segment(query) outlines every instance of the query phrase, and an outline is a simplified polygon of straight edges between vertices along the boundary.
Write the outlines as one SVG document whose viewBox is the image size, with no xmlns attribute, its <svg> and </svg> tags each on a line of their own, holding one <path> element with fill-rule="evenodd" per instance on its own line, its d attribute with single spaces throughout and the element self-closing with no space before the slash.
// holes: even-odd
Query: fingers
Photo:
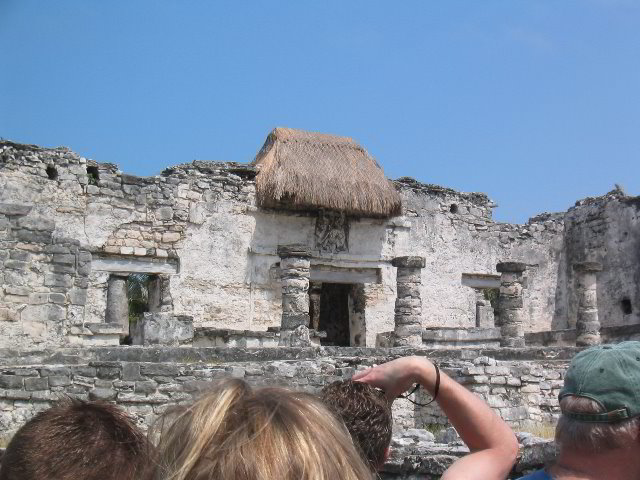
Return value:
<svg viewBox="0 0 640 480">
<path fill-rule="evenodd" d="M 386 378 L 382 375 L 375 369 L 371 369 L 368 371 L 364 372 L 356 377 L 358 378 L 352 377 L 352 381 L 353 380 L 357 382 L 365 383 L 373 387 L 378 388 L 384 390 L 388 394 L 387 390 L 393 387 Z M 392 395 L 390 398 L 394 398 Z"/>
<path fill-rule="evenodd" d="M 373 369 L 374 368 L 368 368 L 368 369 L 358 372 L 352 376 L 351 380 L 356 381 L 363 381 L 365 377 L 367 377 L 369 374 Z"/>
<path fill-rule="evenodd" d="M 386 383 L 384 378 L 379 370 L 380 367 L 374 367 L 368 369 L 353 376 L 352 379 L 353 381 L 365 383 L 377 388 L 381 388 L 384 389 Z"/>
</svg>

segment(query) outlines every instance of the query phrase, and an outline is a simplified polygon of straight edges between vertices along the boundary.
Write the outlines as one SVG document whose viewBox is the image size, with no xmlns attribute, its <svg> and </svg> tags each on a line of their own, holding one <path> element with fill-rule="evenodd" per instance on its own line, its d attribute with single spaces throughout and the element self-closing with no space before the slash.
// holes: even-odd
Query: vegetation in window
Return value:
<svg viewBox="0 0 640 480">
<path fill-rule="evenodd" d="M 127 280 L 127 293 L 130 331 L 134 330 L 137 323 L 144 313 L 149 311 L 149 283 L 151 278 L 151 274 L 141 273 L 136 273 L 129 276 Z"/>
<path fill-rule="evenodd" d="M 499 288 L 492 288 L 488 289 L 484 289 L 484 298 L 489 301 L 493 309 L 496 310 L 498 307 Z"/>
</svg>

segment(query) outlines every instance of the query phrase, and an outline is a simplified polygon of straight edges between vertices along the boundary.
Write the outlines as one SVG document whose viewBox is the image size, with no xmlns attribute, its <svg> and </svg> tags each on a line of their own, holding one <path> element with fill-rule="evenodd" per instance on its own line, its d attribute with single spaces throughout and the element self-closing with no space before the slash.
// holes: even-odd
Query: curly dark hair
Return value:
<svg viewBox="0 0 640 480">
<path fill-rule="evenodd" d="M 385 453 L 391 442 L 392 430 L 392 419 L 391 406 L 382 392 L 365 383 L 348 380 L 335 382 L 324 387 L 321 393 L 321 397 L 324 402 L 344 423 L 352 437 L 354 443 L 359 449 L 363 457 L 374 471 L 381 467 L 385 460 Z"/>
<path fill-rule="evenodd" d="M 73 399 L 64 399 L 49 409 L 39 413 L 18 430 L 7 447 L 0 469 L 0 480 L 135 480 L 141 477 L 147 467 L 150 452 L 146 438 L 127 414 L 115 405 L 100 401 L 84 401 Z"/>
</svg>

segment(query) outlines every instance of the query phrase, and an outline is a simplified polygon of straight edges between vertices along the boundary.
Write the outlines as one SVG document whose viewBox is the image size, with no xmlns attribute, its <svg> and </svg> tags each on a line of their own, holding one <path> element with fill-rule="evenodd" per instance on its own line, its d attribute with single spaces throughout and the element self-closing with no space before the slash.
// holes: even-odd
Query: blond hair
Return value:
<svg viewBox="0 0 640 480">
<path fill-rule="evenodd" d="M 555 440 L 560 449 L 594 452 L 623 448 L 636 443 L 640 433 L 640 418 L 638 417 L 614 423 L 600 423 L 580 421 L 562 414 L 556 427 Z M 599 413 L 604 412 L 604 408 L 597 402 L 589 398 L 570 395 L 560 399 L 561 412 L 584 413 Z"/>
<path fill-rule="evenodd" d="M 190 405 L 180 406 L 166 414 L 156 428 L 158 446 L 156 464 L 151 477 L 155 480 L 274 480 L 363 480 L 372 478 L 372 474 L 361 459 L 345 428 L 318 399 L 308 394 L 270 387 L 254 389 L 242 380 L 228 379 L 217 384 L 215 388 Z"/>
</svg>

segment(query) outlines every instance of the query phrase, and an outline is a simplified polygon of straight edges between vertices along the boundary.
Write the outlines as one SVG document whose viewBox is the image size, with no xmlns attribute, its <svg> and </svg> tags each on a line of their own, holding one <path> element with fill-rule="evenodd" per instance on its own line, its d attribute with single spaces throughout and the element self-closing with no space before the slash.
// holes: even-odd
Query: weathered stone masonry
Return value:
<svg viewBox="0 0 640 480">
<path fill-rule="evenodd" d="M 523 309 L 523 274 L 526 269 L 526 265 L 519 262 L 501 262 L 496 267 L 497 271 L 501 273 L 499 297 L 499 315 L 501 326 L 501 345 L 508 347 L 525 347 L 524 326 L 525 321 Z"/>
<path fill-rule="evenodd" d="M 542 214 L 523 226 L 498 223 L 491 219 L 492 204 L 484 194 L 465 194 L 403 178 L 394 182 L 404 202 L 402 216 L 389 219 L 371 219 L 321 213 L 262 209 L 255 206 L 255 167 L 230 163 L 198 162 L 166 169 L 159 177 L 141 178 L 120 173 L 114 164 L 97 164 L 65 149 L 48 149 L 5 142 L 0 144 L 0 327 L 1 341 L 14 346 L 88 344 L 117 344 L 127 330 L 106 316 L 110 278 L 141 271 L 163 280 L 159 302 L 165 312 L 193 318 L 194 328 L 263 331 L 281 325 L 283 300 L 278 245 L 301 244 L 309 251 L 310 280 L 353 282 L 352 292 L 360 292 L 357 303 L 358 332 L 351 332 L 361 345 L 374 346 L 378 334 L 393 331 L 397 281 L 393 258 L 418 255 L 426 260 L 418 293 L 429 305 L 419 316 L 422 328 L 473 328 L 484 314 L 477 307 L 480 291 L 463 284 L 465 275 L 495 275 L 497 263 L 509 260 L 525 264 L 522 319 L 524 333 L 575 328 L 578 312 L 578 293 L 572 264 L 593 258 L 604 266 L 598 277 L 597 306 L 602 327 L 639 323 L 639 202 L 616 191 L 602 198 L 584 200 L 565 214 Z"/>
<path fill-rule="evenodd" d="M 118 404 L 132 414 L 140 426 L 146 429 L 170 404 L 190 400 L 217 379 L 230 376 L 244 379 L 254 385 L 282 385 L 315 392 L 328 382 L 348 378 L 359 369 L 406 354 L 427 354 L 441 365 L 444 370 L 485 398 L 513 425 L 542 421 L 557 415 L 557 404 L 551 399 L 557 392 L 563 369 L 571 352 L 556 349 L 536 350 L 516 354 L 503 350 L 432 352 L 409 350 L 334 348 L 325 349 L 275 348 L 249 350 L 233 348 L 120 348 L 99 347 L 86 349 L 66 349 L 55 352 L 26 352 L 17 360 L 10 351 L 0 351 L 0 359 L 5 366 L 0 373 L 0 430 L 4 439 L 37 412 L 45 409 L 61 396 L 110 400 Z M 433 406 L 412 410 L 410 402 L 399 400 L 393 407 L 396 424 L 391 458 L 383 468 L 383 479 L 438 478 L 453 461 L 469 451 L 457 441 L 455 430 L 449 428 L 434 435 L 427 431 L 413 428 L 447 422 L 439 410 Z M 519 434 L 522 443 L 521 456 L 511 478 L 517 478 L 522 471 L 537 468 L 553 457 L 553 445 Z M 508 381 L 503 380 L 508 374 L 514 376 Z"/>
<path fill-rule="evenodd" d="M 578 313 L 576 326 L 577 338 L 576 342 L 578 346 L 587 346 L 600 344 L 601 337 L 600 332 L 601 326 L 598 318 L 597 301 L 597 280 L 596 273 L 602 270 L 602 265 L 596 262 L 581 262 L 573 265 L 574 271 L 578 273 L 577 277 Z"/>
<path fill-rule="evenodd" d="M 0 258 L 2 262 L 0 302 L 0 332 L 12 346 L 40 344 L 59 345 L 77 342 L 114 344 L 125 332 L 107 318 L 108 286 L 110 281 L 137 271 L 157 274 L 164 279 L 162 304 L 174 309 L 167 274 L 176 273 L 180 263 L 175 248 L 183 242 L 185 225 L 199 225 L 206 212 L 215 212 L 217 199 L 229 197 L 242 198 L 242 178 L 232 173 L 234 164 L 220 165 L 220 170 L 202 168 L 208 173 L 205 178 L 181 182 L 179 171 L 172 177 L 139 178 L 121 174 L 110 164 L 94 164 L 64 149 L 48 151 L 12 145 L 2 147 L 0 170 Z M 55 180 L 49 180 L 44 165 L 53 166 L 59 171 Z M 123 304 L 121 300 L 113 305 L 121 320 Z M 238 171 L 253 175 L 247 167 L 237 166 Z M 121 292 L 113 297 L 122 299 L 122 282 L 117 285 Z M 181 296 L 178 303 L 187 299 Z"/>
<path fill-rule="evenodd" d="M 219 376 L 239 376 L 257 385 L 278 383 L 314 391 L 332 380 L 350 377 L 358 369 L 405 354 L 430 355 L 448 373 L 482 397 L 512 425 L 552 421 L 558 414 L 557 396 L 564 370 L 576 348 L 519 348 L 527 345 L 580 345 L 640 337 L 640 201 L 615 190 L 602 197 L 582 200 L 566 213 L 538 215 L 524 225 L 499 224 L 490 218 L 494 204 L 483 194 L 463 193 L 401 177 L 393 183 L 402 198 L 402 214 L 391 218 L 370 218 L 322 209 L 314 211 L 261 208 L 256 205 L 256 166 L 202 161 L 169 168 L 156 177 L 141 178 L 121 173 L 115 165 L 92 162 L 64 148 L 48 149 L 2 141 L 0 147 L 0 432 L 6 435 L 61 395 L 107 399 L 122 405 L 146 426 L 171 403 L 187 400 Z M 319 323 L 318 310 L 327 291 L 339 292 L 348 313 L 339 320 L 348 324 L 346 343 L 352 346 L 410 346 L 402 349 L 298 347 L 323 342 L 327 335 L 309 328 Z M 129 331 L 126 284 L 133 273 L 148 274 L 148 312 L 133 332 Z M 395 402 L 396 429 L 447 423 L 437 406 L 421 407 Z M 442 471 L 440 459 L 395 459 L 397 472 L 408 462 L 423 462 L 415 472 Z M 486 291 L 498 288 L 501 292 L 495 313 Z M 145 348 L 118 345 L 128 333 Z"/>
<path fill-rule="evenodd" d="M 509 350 L 479 350 L 438 351 L 383 349 L 328 348 L 270 348 L 266 349 L 202 348 L 97 347 L 91 348 L 25 352 L 17 359 L 12 351 L 0 351 L 3 366 L 0 376 L 0 431 L 7 435 L 19 427 L 24 420 L 63 395 L 111 400 L 123 406 L 145 427 L 169 404 L 189 399 L 216 379 L 229 376 L 243 378 L 255 385 L 282 385 L 315 392 L 329 382 L 351 377 L 357 370 L 407 354 L 427 355 L 439 363 L 442 369 L 483 397 L 513 426 L 553 420 L 558 414 L 557 396 L 569 357 L 575 352 L 571 349 L 531 349 L 520 353 Z M 396 428 L 424 427 L 429 424 L 447 423 L 437 407 L 415 407 L 408 402 L 400 400 L 394 404 Z"/>
<path fill-rule="evenodd" d="M 395 322 L 394 337 L 395 346 L 422 346 L 422 303 L 420 295 L 421 276 L 422 270 L 425 266 L 425 259 L 421 257 L 399 257 L 392 260 L 392 265 L 397 267 L 396 281 L 397 281 L 394 321 Z"/>
<path fill-rule="evenodd" d="M 282 290 L 282 318 L 279 345 L 284 346 L 304 346 L 310 344 L 308 329 L 310 324 L 309 307 L 309 301 L 310 255 L 307 248 L 303 245 L 280 245 L 276 251 L 281 259 L 280 266 Z"/>
</svg>

